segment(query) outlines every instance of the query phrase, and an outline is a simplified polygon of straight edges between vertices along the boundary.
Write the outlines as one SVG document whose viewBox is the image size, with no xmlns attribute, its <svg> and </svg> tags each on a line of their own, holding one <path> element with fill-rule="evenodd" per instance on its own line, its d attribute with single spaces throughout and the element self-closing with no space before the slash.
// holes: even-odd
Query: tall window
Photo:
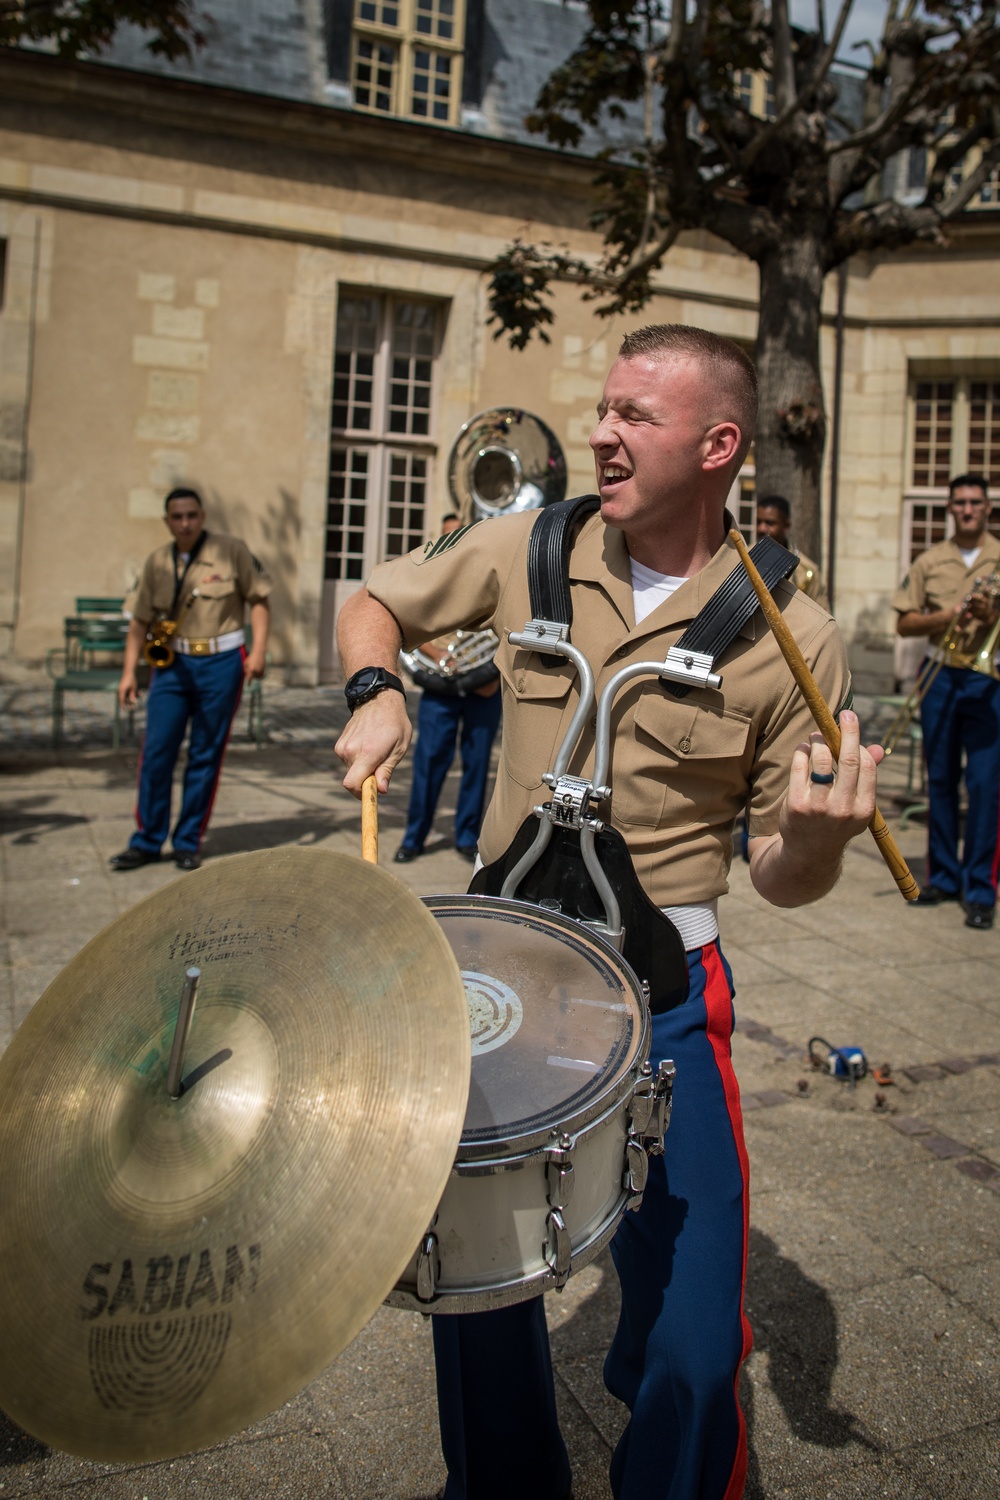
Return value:
<svg viewBox="0 0 1000 1500">
<path fill-rule="evenodd" d="M 354 0 L 351 77 L 355 107 L 360 109 L 448 125 L 457 123 L 461 91 L 462 54 L 464 41 L 465 0 Z"/>
<path fill-rule="evenodd" d="M 946 508 L 949 478 L 966 471 L 985 475 L 995 501 L 988 528 L 1000 537 L 1000 432 L 1000 379 L 958 375 L 947 379 L 918 379 L 912 388 L 908 485 L 904 499 L 902 559 L 903 572 L 921 552 L 950 535 L 953 528 Z"/>
<path fill-rule="evenodd" d="M 424 540 L 431 524 L 428 508 L 435 448 L 430 439 L 436 346 L 438 335 L 438 308 L 432 303 L 346 292 L 340 297 L 334 363 L 325 565 L 327 582 L 361 582 L 377 562 L 410 551 Z"/>
</svg>

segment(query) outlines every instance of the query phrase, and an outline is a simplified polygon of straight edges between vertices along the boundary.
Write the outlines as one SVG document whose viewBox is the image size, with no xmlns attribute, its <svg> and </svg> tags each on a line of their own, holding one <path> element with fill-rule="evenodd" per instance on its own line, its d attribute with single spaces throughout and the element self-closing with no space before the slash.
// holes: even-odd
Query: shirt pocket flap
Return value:
<svg viewBox="0 0 1000 1500">
<path fill-rule="evenodd" d="M 674 698 L 662 690 L 644 694 L 636 706 L 635 727 L 657 742 L 674 758 L 680 761 L 703 760 L 742 761 L 750 735 L 751 721 L 748 716 L 707 703 Z"/>
<path fill-rule="evenodd" d="M 197 583 L 195 591 L 197 596 L 206 599 L 219 599 L 228 597 L 236 591 L 236 582 L 234 578 L 230 577 L 225 579 L 219 578 Z"/>
<path fill-rule="evenodd" d="M 509 690 L 519 701 L 558 704 L 566 699 L 578 675 L 573 664 L 561 656 L 549 667 L 539 659 L 539 654 L 516 647 L 505 637 L 496 651 L 494 662 Z"/>
</svg>

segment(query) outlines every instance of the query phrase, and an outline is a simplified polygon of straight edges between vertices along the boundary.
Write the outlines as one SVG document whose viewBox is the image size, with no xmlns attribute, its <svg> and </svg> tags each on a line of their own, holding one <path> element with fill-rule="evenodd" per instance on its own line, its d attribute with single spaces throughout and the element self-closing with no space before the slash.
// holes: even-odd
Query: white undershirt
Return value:
<svg viewBox="0 0 1000 1500">
<path fill-rule="evenodd" d="M 638 563 L 630 558 L 631 577 L 633 593 L 635 621 L 638 626 L 659 604 L 666 601 L 685 581 L 683 577 L 663 574 Z"/>
<path fill-rule="evenodd" d="M 966 567 L 970 568 L 974 565 L 982 550 L 982 546 L 971 549 L 960 549 L 960 554 Z"/>
</svg>

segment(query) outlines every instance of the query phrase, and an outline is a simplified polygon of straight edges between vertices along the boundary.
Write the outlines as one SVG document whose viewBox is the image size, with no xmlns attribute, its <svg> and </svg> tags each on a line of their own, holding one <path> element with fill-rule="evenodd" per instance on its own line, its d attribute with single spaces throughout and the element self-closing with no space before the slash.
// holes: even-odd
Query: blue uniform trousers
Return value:
<svg viewBox="0 0 1000 1500">
<path fill-rule="evenodd" d="M 411 789 L 403 845 L 419 852 L 432 828 L 436 807 L 459 740 L 462 766 L 454 824 L 454 844 L 460 849 L 472 849 L 477 845 L 483 814 L 491 751 L 501 714 L 501 692 L 486 697 L 473 693 L 463 697 L 446 695 L 425 689 L 419 704 Z"/>
<path fill-rule="evenodd" d="M 678 1066 L 673 1111 L 664 1157 L 653 1158 L 642 1207 L 626 1215 L 610 1247 L 623 1291 L 619 1324 L 604 1367 L 607 1388 L 630 1408 L 631 1418 L 611 1460 L 611 1487 L 617 1500 L 737 1500 L 743 1493 L 747 1459 L 745 1426 L 736 1391 L 738 1372 L 752 1341 L 742 1309 L 748 1225 L 748 1169 L 737 1086 L 729 1052 L 733 1021 L 731 974 L 716 942 L 688 954 L 691 992 L 685 1004 L 652 1019 L 651 1065 L 671 1056 Z M 506 1310 L 433 1318 L 442 1445 L 449 1474 L 445 1500 L 558 1500 L 569 1489 L 570 1471 L 558 1424 L 541 1297 Z"/>
<path fill-rule="evenodd" d="M 933 886 L 964 901 L 991 907 L 996 903 L 1000 833 L 1000 685 L 990 677 L 970 669 L 945 667 L 939 672 L 924 697 L 920 710 L 928 778 L 929 810 L 928 833 L 928 881 Z M 964 750 L 968 806 L 961 857 L 959 853 L 959 792 Z"/>
<path fill-rule="evenodd" d="M 147 700 L 145 737 L 140 761 L 136 817 L 137 829 L 129 845 L 151 853 L 158 853 L 169 832 L 173 772 L 187 728 L 191 726 L 181 810 L 171 838 L 176 853 L 197 853 L 211 812 L 231 725 L 239 704 L 243 685 L 244 648 L 204 657 L 191 657 L 178 653 L 170 667 L 153 671 Z"/>
</svg>

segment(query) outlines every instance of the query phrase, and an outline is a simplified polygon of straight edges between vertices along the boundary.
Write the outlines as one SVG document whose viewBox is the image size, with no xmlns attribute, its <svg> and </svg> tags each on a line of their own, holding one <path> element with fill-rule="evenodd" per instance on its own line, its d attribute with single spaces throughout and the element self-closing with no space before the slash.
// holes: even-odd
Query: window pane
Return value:
<svg viewBox="0 0 1000 1500">
<path fill-rule="evenodd" d="M 455 17 L 454 0 L 416 0 L 415 9 L 415 28 L 418 36 L 431 36 L 446 40 L 453 40 L 455 36 Z"/>
<path fill-rule="evenodd" d="M 395 80 L 399 50 L 392 44 L 358 37 L 355 43 L 355 54 L 352 81 L 355 105 L 359 108 L 388 113 L 394 109 Z"/>
<path fill-rule="evenodd" d="M 331 424 L 334 429 L 371 429 L 372 415 L 374 354 L 377 338 L 377 304 L 375 298 L 363 298 L 347 295 L 341 298 L 338 309 Z"/>
<path fill-rule="evenodd" d="M 364 529 L 367 510 L 369 477 L 369 454 L 365 450 L 334 446 L 331 450 L 328 515 L 326 531 L 324 575 L 328 581 L 362 577 L 364 560 Z M 348 492 L 352 498 L 345 517 L 341 499 Z M 345 518 L 351 530 L 345 530 Z"/>
<path fill-rule="evenodd" d="M 424 531 L 424 511 L 426 459 L 396 450 L 390 458 L 394 504 L 388 509 L 385 539 L 385 552 L 388 557 L 402 556 L 422 544 Z"/>
<path fill-rule="evenodd" d="M 392 339 L 392 377 L 389 390 L 388 428 L 390 432 L 424 436 L 429 430 L 433 364 L 425 355 L 432 343 L 432 322 L 428 328 L 428 317 L 434 315 L 429 305 L 400 302 L 394 308 Z"/>
<path fill-rule="evenodd" d="M 970 385 L 970 417 L 968 451 L 968 468 L 970 472 L 983 474 L 991 485 L 1000 481 L 1000 381 L 972 381 Z"/>
<path fill-rule="evenodd" d="M 918 382 L 916 387 L 914 447 L 910 482 L 915 486 L 926 487 L 946 487 L 950 476 L 952 443 L 952 420 L 954 396 L 954 383 L 943 381 Z"/>
<path fill-rule="evenodd" d="M 414 54 L 411 95 L 411 109 L 414 116 L 448 122 L 451 96 L 451 73 L 452 59 L 449 55 L 416 48 Z"/>
<path fill-rule="evenodd" d="M 370 25 L 378 25 L 396 28 L 399 24 L 399 0 L 356 0 L 355 9 L 355 16 L 358 21 Z"/>
</svg>

